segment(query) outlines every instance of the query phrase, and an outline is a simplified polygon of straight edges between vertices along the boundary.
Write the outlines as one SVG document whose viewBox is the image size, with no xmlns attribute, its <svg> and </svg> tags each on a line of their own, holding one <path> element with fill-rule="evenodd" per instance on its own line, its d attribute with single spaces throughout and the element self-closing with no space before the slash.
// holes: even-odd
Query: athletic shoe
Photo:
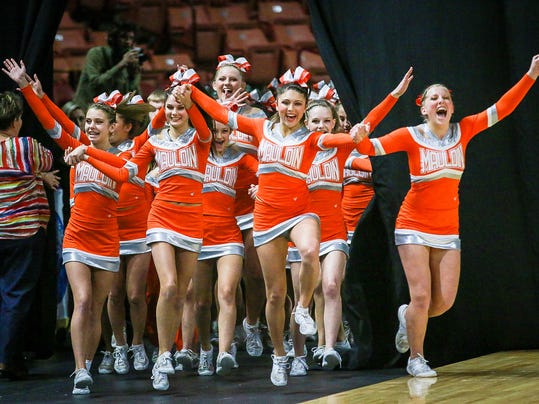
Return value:
<svg viewBox="0 0 539 404">
<path fill-rule="evenodd" d="M 184 349 L 186 348 L 176 351 L 174 357 L 176 365 L 175 370 L 193 370 L 197 369 L 199 361 L 199 356 L 195 352 L 190 349 Z"/>
<path fill-rule="evenodd" d="M 408 306 L 408 305 L 404 304 L 399 307 L 398 312 L 399 327 L 395 337 L 395 345 L 398 352 L 403 353 L 407 352 L 409 349 L 409 345 L 407 335 L 405 312 Z"/>
<path fill-rule="evenodd" d="M 354 342 L 354 338 L 352 333 L 351 330 L 349 322 L 347 320 L 343 320 L 343 326 L 345 335 L 345 339 L 351 344 L 355 343 Z"/>
<path fill-rule="evenodd" d="M 295 377 L 296 376 L 306 376 L 307 374 L 307 370 L 309 369 L 306 360 L 306 356 L 300 356 L 294 358 L 291 364 L 290 375 L 291 376 Z"/>
<path fill-rule="evenodd" d="M 101 374 L 112 374 L 114 371 L 114 359 L 111 352 L 107 351 L 102 351 L 103 355 L 104 355 L 102 360 L 98 368 L 98 373 Z"/>
<path fill-rule="evenodd" d="M 127 355 L 128 349 L 128 344 L 123 346 L 116 346 L 113 353 L 114 361 L 114 370 L 119 374 L 126 374 L 130 371 L 130 367 Z"/>
<path fill-rule="evenodd" d="M 80 368 L 73 372 L 70 376 L 74 376 L 74 387 L 72 393 L 74 395 L 81 395 L 90 393 L 89 386 L 93 384 L 93 380 L 89 372 L 86 368 Z"/>
<path fill-rule="evenodd" d="M 294 358 L 298 356 L 297 354 L 296 356 L 295 350 L 293 346 L 293 341 L 291 340 L 288 341 L 292 344 L 291 349 L 287 351 L 287 357 L 290 358 Z M 308 351 L 306 345 L 304 345 L 303 351 L 303 355 L 301 356 L 305 356 L 306 355 Z"/>
<path fill-rule="evenodd" d="M 286 356 L 281 356 L 279 357 L 273 354 L 272 353 L 272 358 L 273 364 L 270 378 L 272 383 L 276 386 L 286 386 L 288 382 L 288 378 L 287 369 L 289 368 L 288 359 Z"/>
<path fill-rule="evenodd" d="M 325 348 L 325 345 L 321 345 L 321 346 L 314 347 L 311 349 L 313 353 L 313 361 L 318 362 L 316 363 L 321 363 L 323 356 Z"/>
<path fill-rule="evenodd" d="M 157 359 L 159 355 L 159 350 L 158 348 L 154 348 L 153 350 L 151 359 L 152 363 L 156 363 Z"/>
<path fill-rule="evenodd" d="M 111 339 L 111 345 L 113 349 L 117 347 L 117 342 L 113 332 Z M 127 341 L 126 327 L 124 325 L 123 330 L 124 341 Z"/>
<path fill-rule="evenodd" d="M 256 325 L 249 325 L 244 317 L 243 324 L 243 328 L 245 332 L 246 350 L 249 355 L 254 357 L 258 357 L 262 355 L 263 351 L 263 346 L 260 334 L 259 322 L 256 323 Z"/>
<path fill-rule="evenodd" d="M 234 356 L 227 352 L 220 352 L 217 358 L 216 369 L 216 373 L 219 375 L 229 375 L 232 369 L 238 367 Z"/>
<path fill-rule="evenodd" d="M 428 378 L 435 377 L 437 376 L 437 372 L 430 368 L 427 361 L 422 355 L 418 354 L 417 358 L 408 358 L 408 364 L 406 369 L 409 374 L 415 377 L 424 377 Z"/>
<path fill-rule="evenodd" d="M 351 350 L 351 345 L 347 338 L 343 341 L 337 341 L 334 346 L 334 349 L 341 354 L 350 350 Z"/>
<path fill-rule="evenodd" d="M 210 376 L 214 374 L 213 355 L 213 346 L 209 351 L 205 351 L 201 348 L 200 352 L 200 356 L 198 368 L 198 374 L 202 376 Z"/>
<path fill-rule="evenodd" d="M 237 345 L 237 349 L 242 351 L 245 350 L 246 346 L 246 333 L 243 326 L 241 325 L 236 325 L 235 327 L 233 340 Z"/>
<path fill-rule="evenodd" d="M 173 375 L 175 372 L 174 365 L 173 367 L 172 361 L 173 361 L 171 353 L 168 351 L 166 351 L 158 357 L 158 358 L 155 365 L 156 366 L 158 367 L 160 372 L 169 375 Z"/>
<path fill-rule="evenodd" d="M 239 368 L 239 364 L 238 364 L 236 359 L 238 350 L 237 345 L 235 342 L 233 342 L 230 347 L 229 352 L 233 357 L 235 362 L 234 368 Z"/>
<path fill-rule="evenodd" d="M 152 374 L 151 378 L 152 380 L 152 385 L 155 390 L 168 390 L 169 388 L 168 374 L 160 371 L 160 369 L 158 365 L 160 361 L 158 360 L 154 365 L 152 369 Z"/>
<path fill-rule="evenodd" d="M 85 360 L 85 368 L 89 371 L 87 372 L 91 372 L 92 360 L 87 360 L 89 359 Z"/>
<path fill-rule="evenodd" d="M 149 365 L 149 359 L 146 353 L 144 345 L 140 344 L 141 345 L 133 345 L 128 349 L 133 355 L 133 367 L 138 371 L 146 370 Z"/>
<path fill-rule="evenodd" d="M 437 377 L 414 377 L 409 379 L 407 383 L 409 390 L 409 394 L 411 398 L 423 398 L 427 396 L 430 386 L 437 382 Z"/>
<path fill-rule="evenodd" d="M 337 367 L 341 368 L 342 361 L 341 357 L 337 351 L 333 348 L 326 348 L 323 355 L 322 362 L 322 368 L 328 370 L 333 370 L 337 368 Z"/>
<path fill-rule="evenodd" d="M 313 335 L 317 332 L 316 324 L 312 318 L 309 313 L 309 308 L 303 308 L 298 304 L 295 311 L 294 316 L 295 321 L 299 327 L 300 333 L 306 336 Z"/>
<path fill-rule="evenodd" d="M 86 395 L 90 394 L 90 390 L 89 387 L 82 388 L 78 388 L 74 387 L 72 391 L 72 395 Z"/>
</svg>

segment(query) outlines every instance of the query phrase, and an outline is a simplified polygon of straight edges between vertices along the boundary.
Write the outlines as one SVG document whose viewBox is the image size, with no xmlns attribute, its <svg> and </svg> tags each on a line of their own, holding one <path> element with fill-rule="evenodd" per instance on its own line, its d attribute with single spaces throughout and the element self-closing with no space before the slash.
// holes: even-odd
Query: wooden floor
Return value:
<svg viewBox="0 0 539 404">
<path fill-rule="evenodd" d="M 414 378 L 406 376 L 364 387 L 355 389 L 309 401 L 310 404 L 337 403 L 467 403 L 539 403 L 539 351 L 512 351 L 492 354 L 437 368 L 438 378 Z"/>
</svg>

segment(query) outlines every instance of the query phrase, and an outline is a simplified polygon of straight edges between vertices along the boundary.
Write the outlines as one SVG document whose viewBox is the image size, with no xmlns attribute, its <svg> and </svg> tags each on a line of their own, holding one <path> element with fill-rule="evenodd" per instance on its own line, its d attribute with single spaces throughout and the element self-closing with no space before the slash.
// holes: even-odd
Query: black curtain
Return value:
<svg viewBox="0 0 539 404">
<path fill-rule="evenodd" d="M 53 81 L 53 43 L 67 0 L 18 0 L 16 1 L 3 1 L 0 7 L 0 12 L 3 18 L 0 28 L 0 36 L 2 43 L 0 50 L 0 60 L 11 58 L 23 60 L 30 75 L 37 74 L 47 94 L 52 95 Z M 38 358 L 46 358 L 53 354 L 54 346 L 54 335 L 56 323 L 56 286 L 58 269 L 56 265 L 56 241 L 54 224 L 51 220 L 48 229 L 46 261 L 42 269 L 37 289 L 37 293 L 28 323 L 29 329 L 25 336 L 27 350 L 33 353 Z M 61 162 L 63 154 L 46 134 L 29 109 L 27 107 L 23 116 L 23 126 L 19 136 L 30 136 L 37 139 L 55 154 L 55 168 L 64 173 L 68 171 Z M 16 84 L 1 72 L 0 77 L 0 91 L 16 91 Z M 48 194 L 52 212 L 52 192 Z"/>
<path fill-rule="evenodd" d="M 381 136 L 394 128 L 421 123 L 419 112 L 413 101 L 430 83 L 440 82 L 452 89 L 456 110 L 454 120 L 482 111 L 492 104 L 528 70 L 532 56 L 539 53 L 539 3 L 531 0 L 492 0 L 437 2 L 421 2 L 405 0 L 309 0 L 312 26 L 323 59 L 352 122 L 357 122 L 393 89 L 410 66 L 414 67 L 414 79 L 408 91 L 372 135 Z M 475 138 L 467 148 L 467 167 L 460 184 L 460 231 L 462 242 L 462 263 L 460 287 L 455 305 L 448 313 L 429 322 L 425 350 L 428 359 L 436 366 L 502 350 L 539 348 L 539 186 L 539 90 L 536 85 L 512 115 Z M 404 154 L 372 158 L 376 195 L 356 229 L 344 286 L 345 314 L 359 343 L 351 362 L 352 367 L 381 367 L 402 364 L 405 358 L 397 355 L 394 346 L 397 307 L 409 299 L 406 282 L 393 240 L 394 222 L 401 202 L 409 187 L 408 167 Z"/>
</svg>

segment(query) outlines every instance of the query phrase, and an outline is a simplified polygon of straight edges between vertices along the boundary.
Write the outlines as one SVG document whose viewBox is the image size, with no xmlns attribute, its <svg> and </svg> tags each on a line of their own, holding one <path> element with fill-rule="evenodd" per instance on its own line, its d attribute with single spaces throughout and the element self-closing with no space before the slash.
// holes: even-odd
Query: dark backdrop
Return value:
<svg viewBox="0 0 539 404">
<path fill-rule="evenodd" d="M 52 95 L 53 73 L 53 41 L 67 0 L 17 0 L 15 1 L 1 1 L 0 14 L 3 18 L 0 27 L 0 37 L 2 41 L 0 48 L 0 61 L 9 58 L 24 61 L 28 71 L 32 74 L 37 73 L 47 94 Z M 54 335 L 56 323 L 56 282 L 58 270 L 56 263 L 56 243 L 54 223 L 51 219 L 48 230 L 48 242 L 45 266 L 43 266 L 37 289 L 37 294 L 28 323 L 28 331 L 25 335 L 27 351 L 32 352 L 38 358 L 45 358 L 52 355 L 54 347 Z M 67 167 L 61 163 L 62 152 L 58 148 L 48 137 L 27 107 L 23 116 L 23 126 L 19 136 L 31 136 L 37 139 L 55 154 L 55 168 L 67 173 Z M 4 74 L 0 72 L 0 91 L 16 90 L 16 85 Z M 53 199 L 51 191 L 48 195 L 51 207 Z"/>
<path fill-rule="evenodd" d="M 414 98 L 430 83 L 442 82 L 452 89 L 456 110 L 454 120 L 482 111 L 492 104 L 528 70 L 533 55 L 539 53 L 539 3 L 535 1 L 493 0 L 430 2 L 392 0 L 309 0 L 313 29 L 323 58 L 352 122 L 357 122 L 399 82 L 409 66 L 414 66 L 414 79 L 408 91 L 372 135 L 379 136 L 398 127 L 418 124 L 421 120 Z M 539 171 L 539 89 L 535 86 L 512 115 L 474 139 L 467 150 L 467 166 L 460 185 L 460 230 L 462 242 L 462 269 L 459 293 L 454 307 L 442 317 L 430 320 L 425 349 L 428 360 L 435 366 L 501 350 L 539 348 Z M 408 300 L 408 290 L 393 240 L 394 221 L 401 201 L 409 186 L 406 156 L 396 155 L 372 158 L 376 195 L 356 230 L 343 292 L 346 304 L 346 313 L 359 344 L 351 366 L 390 366 L 405 359 L 396 354 L 393 341 L 397 325 L 396 308 Z"/>
</svg>

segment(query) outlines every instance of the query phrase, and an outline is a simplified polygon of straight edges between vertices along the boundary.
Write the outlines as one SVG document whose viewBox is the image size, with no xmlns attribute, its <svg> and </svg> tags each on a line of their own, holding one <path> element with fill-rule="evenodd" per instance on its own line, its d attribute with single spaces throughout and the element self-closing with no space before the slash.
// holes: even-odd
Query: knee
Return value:
<svg viewBox="0 0 539 404">
<path fill-rule="evenodd" d="M 411 302 L 414 306 L 415 310 L 418 310 L 427 312 L 431 306 L 431 297 L 429 293 L 425 290 L 421 290 L 423 291 L 414 291 L 411 296 Z"/>
<path fill-rule="evenodd" d="M 340 296 L 340 283 L 335 280 L 332 280 L 327 282 L 323 285 L 323 289 L 324 293 L 323 293 L 325 300 L 335 300 L 339 298 Z"/>
<path fill-rule="evenodd" d="M 267 304 L 273 306 L 284 306 L 285 301 L 286 297 L 286 292 L 281 290 L 270 290 L 268 291 L 267 292 Z"/>
<path fill-rule="evenodd" d="M 448 311 L 453 305 L 454 301 L 454 299 L 452 300 L 443 300 L 435 301 L 431 302 L 431 304 L 429 308 L 429 317 L 436 317 L 441 315 Z"/>
<path fill-rule="evenodd" d="M 305 247 L 301 249 L 300 253 L 302 261 L 302 262 L 312 265 L 319 260 L 319 244 L 310 244 Z"/>
<path fill-rule="evenodd" d="M 173 301 L 177 300 L 178 296 L 177 288 L 175 284 L 171 284 L 167 285 L 162 285 L 160 289 L 160 298 L 169 301 Z"/>
<path fill-rule="evenodd" d="M 79 297 L 75 302 L 73 310 L 86 318 L 89 318 L 92 314 L 92 300 L 90 296 L 82 296 L 84 297 Z"/>
<path fill-rule="evenodd" d="M 146 303 L 145 296 L 145 294 L 141 293 L 130 293 L 128 297 L 128 299 L 130 306 L 140 306 Z"/>
<path fill-rule="evenodd" d="M 233 288 L 228 286 L 226 287 L 222 287 L 220 291 L 218 292 L 219 300 L 220 304 L 229 306 L 234 304 L 236 300 L 236 288 Z"/>
</svg>

